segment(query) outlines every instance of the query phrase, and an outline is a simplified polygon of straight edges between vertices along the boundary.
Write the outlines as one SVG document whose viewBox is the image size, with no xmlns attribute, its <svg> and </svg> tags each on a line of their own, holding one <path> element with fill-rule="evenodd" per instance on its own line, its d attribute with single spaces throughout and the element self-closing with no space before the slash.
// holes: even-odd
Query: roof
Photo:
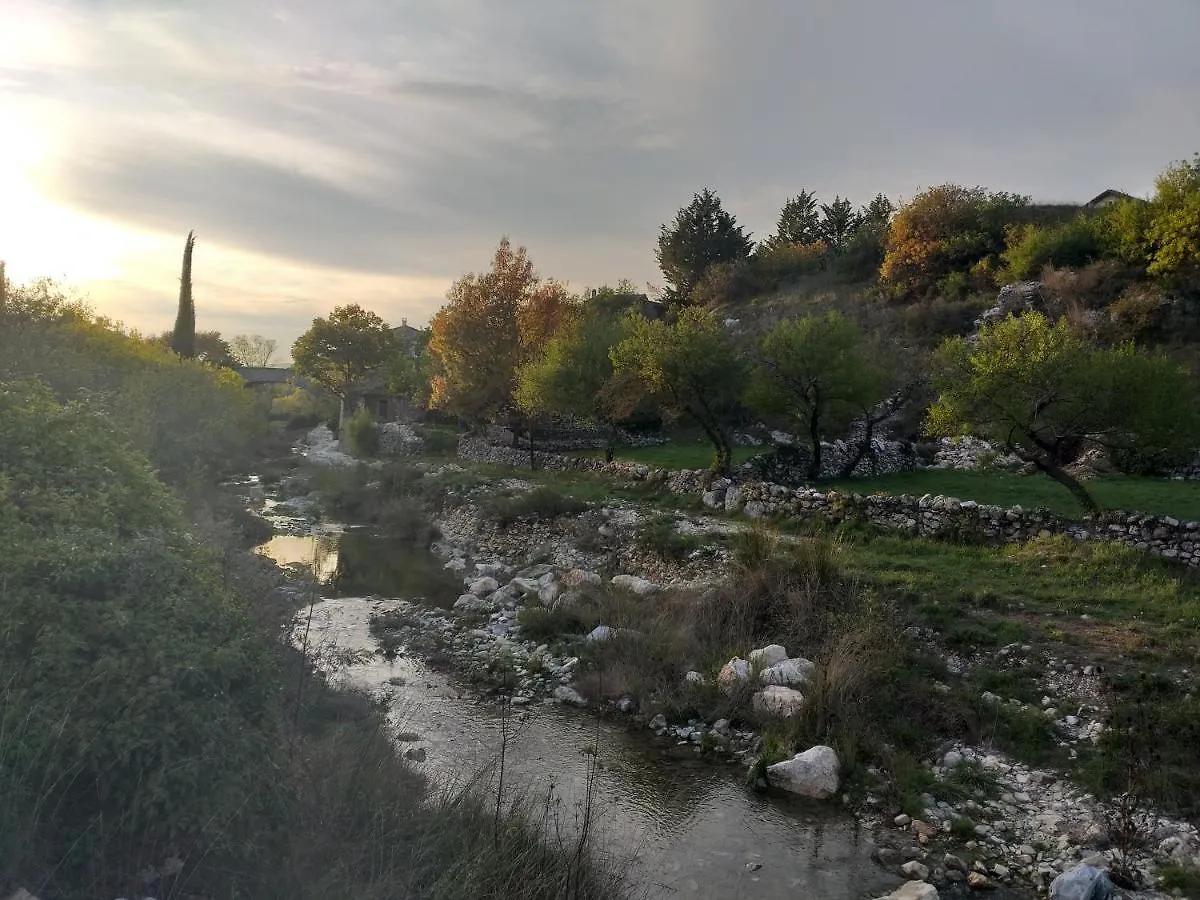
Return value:
<svg viewBox="0 0 1200 900">
<path fill-rule="evenodd" d="M 1145 203 L 1142 199 L 1121 191 L 1113 189 L 1107 189 L 1086 203 L 1085 206 L 1094 206 L 1108 199 L 1125 200 L 1133 200 Z"/>
</svg>

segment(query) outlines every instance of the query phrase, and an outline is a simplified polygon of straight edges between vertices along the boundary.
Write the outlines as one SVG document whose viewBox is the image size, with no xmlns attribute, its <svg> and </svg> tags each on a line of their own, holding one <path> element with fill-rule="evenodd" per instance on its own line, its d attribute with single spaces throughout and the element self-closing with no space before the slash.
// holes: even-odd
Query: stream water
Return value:
<svg viewBox="0 0 1200 900">
<path fill-rule="evenodd" d="M 403 653 L 390 662 L 379 655 L 343 670 L 345 679 L 388 696 L 389 715 L 404 748 L 426 759 L 420 765 L 434 781 L 462 784 L 489 770 L 494 778 L 502 744 L 505 748 L 504 783 L 510 796 L 522 796 L 534 803 L 549 827 L 570 834 L 579 826 L 591 772 L 594 845 L 615 860 L 648 897 L 728 897 L 749 891 L 758 900 L 864 900 L 895 890 L 901 880 L 871 861 L 872 837 L 852 817 L 828 805 L 757 794 L 742 784 L 742 769 L 700 762 L 689 749 L 659 748 L 620 722 L 605 722 L 580 711 L 543 703 L 503 717 L 496 704 L 481 701 L 466 687 Z M 321 599 L 299 614 L 307 621 L 309 647 L 373 651 L 377 645 L 368 631 L 371 612 L 395 606 L 394 597 L 445 606 L 456 598 L 461 586 L 433 555 L 354 530 L 316 535 L 278 535 L 258 550 L 282 563 L 301 563 L 317 575 Z"/>
</svg>

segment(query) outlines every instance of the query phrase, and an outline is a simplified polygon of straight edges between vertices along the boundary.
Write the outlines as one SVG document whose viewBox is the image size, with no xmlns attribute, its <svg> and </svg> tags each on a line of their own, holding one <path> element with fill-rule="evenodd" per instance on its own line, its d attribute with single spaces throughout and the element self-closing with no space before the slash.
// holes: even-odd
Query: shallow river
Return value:
<svg viewBox="0 0 1200 900">
<path fill-rule="evenodd" d="M 615 858 L 648 897 L 732 897 L 744 892 L 760 900 L 862 900 L 887 893 L 902 882 L 870 860 L 873 839 L 853 818 L 826 805 L 757 794 L 742 784 L 742 768 L 698 762 L 689 747 L 679 753 L 655 745 L 623 724 L 600 721 L 584 712 L 540 704 L 503 717 L 495 704 L 479 702 L 467 687 L 403 654 L 391 662 L 376 654 L 370 662 L 350 666 L 343 675 L 354 683 L 388 693 L 390 714 L 405 749 L 425 751 L 424 771 L 437 782 L 462 784 L 488 770 L 494 778 L 502 744 L 506 745 L 504 775 L 506 790 L 534 801 L 551 828 L 572 835 L 584 810 L 590 760 L 595 758 L 592 813 L 596 848 Z M 422 599 L 443 607 L 459 593 L 458 579 L 445 573 L 432 555 L 405 549 L 360 532 L 314 536 L 278 536 L 259 549 L 279 562 L 310 565 L 321 581 L 320 600 L 311 607 L 310 648 L 372 649 L 376 646 L 367 628 L 371 612 L 395 604 L 387 598 Z"/>
</svg>

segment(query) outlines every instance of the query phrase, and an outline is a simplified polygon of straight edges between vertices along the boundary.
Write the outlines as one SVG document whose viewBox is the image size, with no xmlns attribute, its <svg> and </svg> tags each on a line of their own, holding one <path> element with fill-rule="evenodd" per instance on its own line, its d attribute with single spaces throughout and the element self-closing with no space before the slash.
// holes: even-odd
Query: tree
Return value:
<svg viewBox="0 0 1200 900">
<path fill-rule="evenodd" d="M 723 209 L 720 199 L 714 191 L 707 189 L 695 195 L 690 205 L 679 210 L 671 224 L 662 226 L 655 256 L 670 287 L 665 298 L 670 302 L 683 305 L 692 303 L 692 292 L 710 266 L 719 263 L 727 263 L 748 258 L 753 247 L 750 238 L 736 222 L 735 217 Z"/>
<path fill-rule="evenodd" d="M 406 398 L 419 408 L 427 408 L 431 393 L 431 371 L 429 345 L 431 332 L 429 328 L 418 330 L 418 336 L 411 346 L 401 348 L 392 358 L 388 368 L 387 389 L 394 394 Z"/>
<path fill-rule="evenodd" d="M 858 215 L 861 225 L 880 225 L 885 226 L 889 223 L 895 208 L 892 202 L 883 193 L 878 193 L 869 204 L 863 207 Z"/>
<path fill-rule="evenodd" d="M 277 348 L 276 340 L 266 338 L 261 335 L 241 335 L 234 336 L 231 346 L 231 353 L 240 365 L 254 367 L 268 367 L 271 359 Z"/>
<path fill-rule="evenodd" d="M 1180 162 L 1168 168 L 1156 181 L 1156 190 L 1147 235 L 1153 249 L 1153 259 L 1148 268 L 1149 274 L 1171 276 L 1200 272 L 1200 153 L 1190 162 Z"/>
<path fill-rule="evenodd" d="M 1029 198 L 1005 193 L 989 193 L 982 187 L 969 188 L 947 184 L 924 191 L 895 213 L 889 226 L 884 260 L 880 270 L 880 281 L 897 296 L 905 299 L 927 295 L 952 273 L 967 273 L 975 264 L 996 262 L 1005 245 L 1005 234 L 1008 226 L 1024 221 L 1029 213 Z"/>
<path fill-rule="evenodd" d="M 495 251 L 490 272 L 469 274 L 453 284 L 448 293 L 447 302 L 432 319 L 429 349 L 433 371 L 431 403 L 477 424 L 511 408 L 517 368 L 540 349 L 558 327 L 571 302 L 565 287 L 552 280 L 543 281 L 536 273 L 524 247 L 514 250 L 506 237 Z"/>
<path fill-rule="evenodd" d="M 816 195 L 803 189 L 797 196 L 789 199 L 781 209 L 775 234 L 763 242 L 766 249 L 771 250 L 783 245 L 810 245 L 822 239 L 820 228 L 820 216 Z"/>
<path fill-rule="evenodd" d="M 841 251 L 858 226 L 858 219 L 850 201 L 839 196 L 830 204 L 821 204 L 821 218 L 818 230 L 820 238 L 836 253 Z"/>
<path fill-rule="evenodd" d="M 196 353 L 195 310 L 192 292 L 192 260 L 195 241 L 194 231 L 189 231 L 185 243 L 182 266 L 177 316 L 170 345 L 172 350 L 186 358 L 194 358 Z"/>
<path fill-rule="evenodd" d="M 607 426 L 609 436 L 605 458 L 612 460 L 616 437 L 615 415 L 604 391 L 614 377 L 610 352 L 622 336 L 620 321 L 600 308 L 593 307 L 571 317 L 537 355 L 518 368 L 515 401 L 519 408 L 529 415 L 551 414 L 573 416 L 594 424 Z"/>
<path fill-rule="evenodd" d="M 938 436 L 973 433 L 996 442 L 1066 487 L 1090 513 L 1098 510 L 1095 500 L 1066 467 L 1089 445 L 1117 452 L 1193 448 L 1200 437 L 1193 382 L 1184 369 L 1166 356 L 1141 352 L 1131 342 L 1114 348 L 1098 348 L 1071 330 L 1066 318 L 1053 324 L 1042 314 L 1028 313 L 1020 317 L 1012 316 L 981 328 L 974 343 L 958 336 L 947 341 L 935 354 L 932 385 L 938 397 L 927 414 L 927 431 Z"/>
<path fill-rule="evenodd" d="M 387 325 L 378 315 L 355 304 L 335 308 L 329 316 L 316 318 L 310 328 L 295 341 L 292 350 L 292 358 L 297 372 L 324 386 L 341 399 L 341 418 L 345 418 L 347 398 L 355 383 L 387 362 L 394 349 L 394 335 Z"/>
<path fill-rule="evenodd" d="M 666 416 L 687 416 L 702 429 L 714 448 L 714 470 L 727 474 L 731 460 L 731 444 L 729 430 L 739 408 L 739 399 L 744 381 L 744 369 L 730 337 L 713 312 L 692 307 L 681 310 L 672 322 L 647 320 L 631 313 L 623 321 L 623 337 L 610 353 L 614 373 L 630 389 L 624 396 L 623 413 L 644 397 L 652 398 Z"/>
<path fill-rule="evenodd" d="M 855 419 L 866 414 L 885 397 L 888 383 L 887 373 L 870 356 L 857 326 L 837 312 L 780 322 L 763 339 L 747 392 L 747 405 L 764 416 L 782 416 L 794 422 L 808 437 L 811 451 L 808 473 L 809 480 L 819 479 L 822 469 L 822 440 L 832 433 L 844 430 Z"/>
</svg>

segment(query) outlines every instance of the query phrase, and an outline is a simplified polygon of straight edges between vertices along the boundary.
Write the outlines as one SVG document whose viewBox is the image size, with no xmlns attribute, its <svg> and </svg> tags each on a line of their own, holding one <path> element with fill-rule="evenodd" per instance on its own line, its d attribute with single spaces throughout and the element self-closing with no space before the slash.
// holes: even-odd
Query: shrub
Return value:
<svg viewBox="0 0 1200 900">
<path fill-rule="evenodd" d="M 678 522 L 673 515 L 662 515 L 643 520 L 638 527 L 638 543 L 640 547 L 658 556 L 666 562 L 681 562 L 700 546 L 700 541 L 696 536 L 681 533 L 678 528 Z"/>
<path fill-rule="evenodd" d="M 58 406 L 44 387 L 0 385 L 0 538 L 7 549 L 0 562 L 0 683 L 5 687 L 0 709 L 0 853 L 9 874 L 37 884 L 36 872 L 53 873 L 47 886 L 118 883 L 151 860 L 162 863 L 169 843 L 185 856 L 236 852 L 237 836 L 279 799 L 256 773 L 269 766 L 276 746 L 274 672 L 268 646 L 243 606 L 226 592 L 216 562 L 187 534 L 178 503 L 154 477 L 146 460 L 128 448 L 101 416 L 80 405 Z"/>
<path fill-rule="evenodd" d="M 830 253 L 828 245 L 823 241 L 819 240 L 808 244 L 784 243 L 759 248 L 753 258 L 755 268 L 767 282 L 776 285 L 819 273 L 827 269 Z"/>
<path fill-rule="evenodd" d="M 1081 216 L 1073 221 L 1057 225 L 1039 227 L 1031 224 L 1011 227 L 1006 236 L 1006 249 L 1002 255 L 1005 265 L 1005 277 L 1012 281 L 1024 281 L 1035 277 L 1048 265 L 1059 267 L 1080 268 L 1098 260 L 1104 253 L 1104 248 L 1091 218 Z"/>
<path fill-rule="evenodd" d="M 762 288 L 761 280 L 748 259 L 739 259 L 734 261 L 717 263 L 709 267 L 690 294 L 692 304 L 713 308 L 739 303 L 759 293 Z"/>
<path fill-rule="evenodd" d="M 504 527 L 523 519 L 538 519 L 547 520 L 581 513 L 590 508 L 589 504 L 546 487 L 539 487 L 531 491 L 513 496 L 494 494 L 483 499 L 480 504 L 481 512 L 499 527 Z"/>
<path fill-rule="evenodd" d="M 457 430 L 444 427 L 425 426 L 416 426 L 415 431 L 422 440 L 425 454 L 433 456 L 453 456 L 457 450 L 460 436 Z"/>
<path fill-rule="evenodd" d="M 351 453 L 358 457 L 371 458 L 379 455 L 380 441 L 378 426 L 368 410 L 364 407 L 360 407 L 350 418 L 346 425 L 346 438 Z"/>
</svg>

